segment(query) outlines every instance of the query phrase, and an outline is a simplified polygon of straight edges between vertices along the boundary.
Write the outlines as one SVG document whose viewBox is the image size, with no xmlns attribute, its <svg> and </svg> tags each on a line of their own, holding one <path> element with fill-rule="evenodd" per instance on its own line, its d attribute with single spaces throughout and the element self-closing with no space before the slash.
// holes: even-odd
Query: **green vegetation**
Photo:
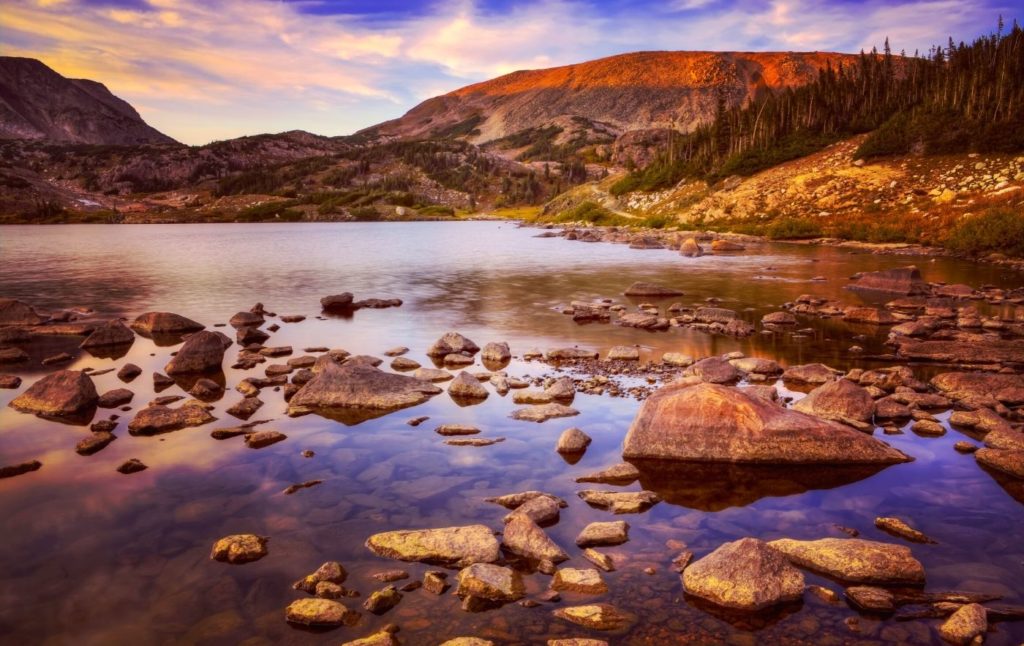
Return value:
<svg viewBox="0 0 1024 646">
<path fill-rule="evenodd" d="M 856 154 L 860 157 L 906 153 L 1011 152 L 1024 149 L 1024 31 L 1016 23 L 1004 34 L 1001 20 L 998 32 L 967 44 L 950 42 L 946 48 L 937 47 L 925 56 L 893 56 L 886 41 L 885 52 L 862 53 L 855 65 L 823 68 L 814 82 L 804 86 L 766 93 L 746 106 L 728 108 L 724 96 L 720 96 L 714 120 L 691 133 L 671 136 L 668 145 L 646 168 L 636 170 L 611 187 L 614 195 L 636 190 L 649 191 L 670 188 L 687 176 L 715 181 L 732 174 L 747 175 L 796 157 L 806 155 L 847 136 L 873 131 Z"/>
<path fill-rule="evenodd" d="M 484 121 L 484 117 L 480 114 L 476 114 L 460 122 L 451 125 L 435 133 L 435 136 L 439 138 L 456 138 L 464 136 L 474 136 L 480 133 L 477 126 Z"/>
<path fill-rule="evenodd" d="M 966 219 L 955 226 L 945 244 L 954 251 L 974 256 L 979 256 L 991 253 L 999 253 L 1016 257 L 1024 257 L 1024 218 L 1021 213 L 1010 208 L 994 208 L 983 213 Z"/>
<path fill-rule="evenodd" d="M 640 220 L 633 220 L 623 217 L 592 201 L 585 201 L 574 207 L 557 214 L 551 221 L 557 223 L 584 222 L 599 226 L 629 226 L 639 224 Z"/>
<path fill-rule="evenodd" d="M 777 240 L 790 239 L 809 239 L 823 237 L 823 232 L 821 226 L 813 220 L 808 218 L 783 218 L 775 221 L 768 225 L 764 233 L 768 238 Z"/>
</svg>

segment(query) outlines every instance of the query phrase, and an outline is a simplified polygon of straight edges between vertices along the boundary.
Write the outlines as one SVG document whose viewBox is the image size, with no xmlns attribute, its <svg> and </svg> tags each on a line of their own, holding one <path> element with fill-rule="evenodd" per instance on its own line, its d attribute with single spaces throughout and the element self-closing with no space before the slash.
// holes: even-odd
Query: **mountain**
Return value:
<svg viewBox="0 0 1024 646">
<path fill-rule="evenodd" d="M 103 84 L 90 80 L 65 78 L 38 60 L 18 57 L 0 57 L 0 139 L 26 139 L 65 143 L 131 145 L 144 144 L 173 144 L 177 142 L 146 124 L 134 108 L 123 100 L 113 95 Z"/>
<path fill-rule="evenodd" d="M 549 69 L 520 71 L 468 86 L 421 103 L 399 118 L 362 131 L 363 135 L 411 139 L 435 136 L 463 136 L 469 141 L 480 144 L 500 140 L 522 132 L 554 127 L 584 131 L 582 135 L 607 140 L 629 131 L 665 128 L 688 131 L 714 117 L 721 96 L 728 106 L 740 105 L 767 89 L 799 86 L 814 80 L 821 68 L 856 62 L 856 56 L 832 53 L 768 53 L 659 51 L 631 53 Z"/>
</svg>

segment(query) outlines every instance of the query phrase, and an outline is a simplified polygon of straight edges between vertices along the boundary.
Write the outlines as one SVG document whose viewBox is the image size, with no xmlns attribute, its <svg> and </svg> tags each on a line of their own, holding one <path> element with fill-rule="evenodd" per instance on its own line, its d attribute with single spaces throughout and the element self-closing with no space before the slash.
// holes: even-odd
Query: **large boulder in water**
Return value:
<svg viewBox="0 0 1024 646">
<path fill-rule="evenodd" d="M 308 382 L 290 399 L 288 411 L 290 415 L 334 409 L 341 410 L 387 412 L 420 404 L 441 392 L 440 388 L 428 382 L 402 375 L 384 372 L 372 366 L 356 362 L 341 365 L 326 361 L 313 379 Z"/>
<path fill-rule="evenodd" d="M 793 406 L 795 410 L 826 419 L 847 423 L 861 428 L 872 420 L 876 403 L 867 390 L 844 378 L 829 382 L 817 387 Z"/>
<path fill-rule="evenodd" d="M 723 545 L 686 568 L 682 577 L 687 593 L 704 599 L 722 607 L 746 611 L 756 611 L 786 602 L 798 601 L 802 596 L 804 589 L 804 575 L 789 563 L 786 557 L 757 538 L 744 538 Z"/>
<path fill-rule="evenodd" d="M 166 335 L 179 335 L 202 330 L 205 326 L 195 321 L 173 313 L 163 312 L 149 312 L 141 315 L 131 324 L 131 328 L 143 336 Z"/>
<path fill-rule="evenodd" d="M 225 351 L 233 342 L 221 332 L 201 331 L 188 337 L 177 353 L 165 367 L 165 371 L 168 375 L 205 373 L 221 370 Z"/>
<path fill-rule="evenodd" d="M 908 456 L 880 441 L 848 427 L 785 408 L 739 389 L 713 384 L 688 385 L 680 382 L 658 390 L 645 401 L 630 428 L 624 442 L 623 458 L 639 459 L 770 464 L 890 464 L 910 461 Z"/>
<path fill-rule="evenodd" d="M 119 319 L 114 319 L 95 329 L 92 334 L 83 341 L 80 347 L 84 349 L 109 347 L 114 346 L 124 346 L 132 344 L 135 338 L 134 333 Z"/>
<path fill-rule="evenodd" d="M 4 298 L 0 298 L 0 326 L 37 325 L 46 321 L 46 318 L 37 313 L 30 305 L 14 299 Z"/>
<path fill-rule="evenodd" d="M 860 290 L 898 294 L 907 296 L 928 294 L 930 290 L 929 285 L 923 280 L 919 271 L 914 265 L 902 268 L 896 268 L 878 271 L 861 273 L 847 288 L 853 290 Z"/>
<path fill-rule="evenodd" d="M 352 293 L 345 292 L 335 295 L 329 295 L 320 299 L 322 310 L 328 312 L 351 312 L 354 308 L 353 301 L 354 297 Z"/>
<path fill-rule="evenodd" d="M 49 418 L 73 417 L 94 410 L 98 401 L 98 394 L 90 377 L 81 371 L 59 370 L 38 380 L 23 393 L 10 402 L 9 406 L 21 412 L 30 413 Z"/>
</svg>

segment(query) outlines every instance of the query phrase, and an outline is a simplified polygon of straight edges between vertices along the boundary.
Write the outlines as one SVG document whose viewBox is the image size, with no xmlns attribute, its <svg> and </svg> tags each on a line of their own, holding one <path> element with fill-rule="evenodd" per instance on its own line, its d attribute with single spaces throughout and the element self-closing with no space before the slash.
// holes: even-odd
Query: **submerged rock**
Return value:
<svg viewBox="0 0 1024 646">
<path fill-rule="evenodd" d="M 711 553 L 688 566 L 682 576 L 686 592 L 723 607 L 746 611 L 756 611 L 779 604 L 798 600 L 802 597 L 804 588 L 804 575 L 791 565 L 784 556 L 760 540 L 753 538 L 744 538 L 739 540 L 723 544 Z"/>
<path fill-rule="evenodd" d="M 424 381 L 410 377 L 388 373 L 367 365 L 353 364 L 338 365 L 331 362 L 325 364 L 320 372 L 290 399 L 288 413 L 292 415 L 323 409 L 345 409 L 389 411 L 416 405 L 426 401 L 432 396 L 441 392 L 440 388 Z"/>
<path fill-rule="evenodd" d="M 943 623 L 939 630 L 940 635 L 945 641 L 960 646 L 965 646 L 986 633 L 988 629 L 987 611 L 984 607 L 976 603 L 971 603 L 960 607 Z"/>
<path fill-rule="evenodd" d="M 608 587 L 598 570 L 592 569 L 563 568 L 556 571 L 551 583 L 551 589 L 559 591 L 586 594 L 603 594 L 608 592 Z"/>
<path fill-rule="evenodd" d="M 859 610 L 878 613 L 892 613 L 895 609 L 895 596 L 891 591 L 872 586 L 851 586 L 846 589 L 845 594 L 850 603 Z"/>
<path fill-rule="evenodd" d="M 469 526 L 416 530 L 403 530 L 386 532 L 372 535 L 366 540 L 366 547 L 379 556 L 406 561 L 416 561 L 453 567 L 463 567 L 476 563 L 491 563 L 500 559 L 500 546 L 492 531 L 484 525 L 469 525 Z"/>
<path fill-rule="evenodd" d="M 651 491 L 628 492 L 584 490 L 578 493 L 579 497 L 592 506 L 610 511 L 616 514 L 640 513 L 660 502 L 661 498 Z"/>
<path fill-rule="evenodd" d="M 72 417 L 87 413 L 96 407 L 99 397 L 91 378 L 82 371 L 59 370 L 38 380 L 24 392 L 10 402 L 9 406 L 20 412 L 35 414 L 41 417 L 51 417 L 55 418 Z"/>
<path fill-rule="evenodd" d="M 624 612 L 609 604 L 602 603 L 562 608 L 553 611 L 553 616 L 593 630 L 610 631 L 624 630 L 634 623 L 636 619 L 634 615 Z"/>
<path fill-rule="evenodd" d="M 456 594 L 463 598 L 472 597 L 489 601 L 502 602 L 514 601 L 523 597 L 525 593 L 523 582 L 519 573 L 513 569 L 488 563 L 476 563 L 463 568 L 458 574 Z"/>
<path fill-rule="evenodd" d="M 547 403 L 549 404 L 535 405 L 513 411 L 510 415 L 512 419 L 535 422 L 541 423 L 550 419 L 574 416 L 580 414 L 576 409 L 557 403 Z"/>
<path fill-rule="evenodd" d="M 238 534 L 224 537 L 215 542 L 211 552 L 210 559 L 235 564 L 247 563 L 261 559 L 268 553 L 267 544 L 267 538 L 252 534 Z"/>
<path fill-rule="evenodd" d="M 785 554 L 788 559 L 796 565 L 848 582 L 887 585 L 922 585 L 925 581 L 924 567 L 913 556 L 910 549 L 905 546 L 859 539 L 824 538 L 806 541 L 790 539 L 778 539 L 767 544 Z"/>
<path fill-rule="evenodd" d="M 872 437 L 844 426 L 785 408 L 738 389 L 712 384 L 686 385 L 668 385 L 657 391 L 645 401 L 630 428 L 624 442 L 623 458 L 775 464 L 894 464 L 911 460 L 905 454 Z"/>
<path fill-rule="evenodd" d="M 915 529 L 899 518 L 891 517 L 877 517 L 875 520 L 875 526 L 889 533 L 903 538 L 909 541 L 919 543 L 934 544 L 935 542 L 923 533 Z"/>
<path fill-rule="evenodd" d="M 623 462 L 597 472 L 592 473 L 575 478 L 575 482 L 580 483 L 593 483 L 623 485 L 629 484 L 639 479 L 640 473 L 637 467 L 627 462 Z"/>
</svg>

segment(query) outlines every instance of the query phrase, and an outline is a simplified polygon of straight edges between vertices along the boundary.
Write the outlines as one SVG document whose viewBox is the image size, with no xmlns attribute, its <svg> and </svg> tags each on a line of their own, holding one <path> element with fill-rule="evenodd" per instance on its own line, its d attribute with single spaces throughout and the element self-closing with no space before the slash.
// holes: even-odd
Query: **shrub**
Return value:
<svg viewBox="0 0 1024 646">
<path fill-rule="evenodd" d="M 823 233 L 820 225 L 816 222 L 807 218 L 784 218 L 776 221 L 769 225 L 766 231 L 767 237 L 771 239 L 804 239 L 822 237 Z"/>
<path fill-rule="evenodd" d="M 946 246 L 956 251 L 972 255 L 980 255 L 996 252 L 1017 257 L 1024 257 L 1024 215 L 1009 208 L 996 208 L 964 220 L 954 227 L 946 242 Z"/>
</svg>

